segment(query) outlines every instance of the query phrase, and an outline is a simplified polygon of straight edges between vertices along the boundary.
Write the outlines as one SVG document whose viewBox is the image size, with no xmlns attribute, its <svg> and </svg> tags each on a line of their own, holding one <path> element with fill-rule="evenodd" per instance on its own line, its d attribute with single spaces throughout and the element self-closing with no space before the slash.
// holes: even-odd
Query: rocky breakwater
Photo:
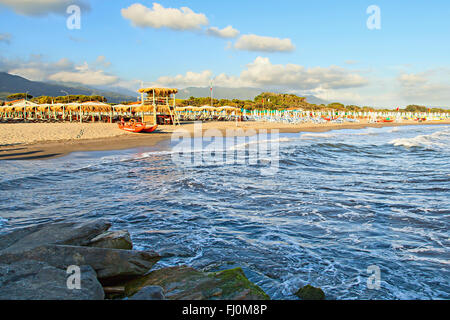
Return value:
<svg viewBox="0 0 450 320">
<path fill-rule="evenodd" d="M 97 300 L 108 298 L 126 298 L 143 300 L 168 299 L 265 299 L 269 298 L 262 290 L 247 279 L 240 268 L 213 273 L 206 273 L 184 266 L 151 270 L 161 258 L 156 251 L 137 251 L 132 249 L 131 237 L 127 231 L 109 231 L 111 224 L 103 219 L 84 223 L 69 221 L 63 221 L 38 225 L 13 231 L 0 237 L 0 299 L 25 300 L 53 299 L 60 300 L 66 299 Z"/>
</svg>

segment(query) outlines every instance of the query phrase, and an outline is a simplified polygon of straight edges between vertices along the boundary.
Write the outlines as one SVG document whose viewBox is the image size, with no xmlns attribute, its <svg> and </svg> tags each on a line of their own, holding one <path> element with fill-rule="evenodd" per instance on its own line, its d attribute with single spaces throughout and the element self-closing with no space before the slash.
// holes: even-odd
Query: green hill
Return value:
<svg viewBox="0 0 450 320">
<path fill-rule="evenodd" d="M 34 97 L 43 96 L 64 96 L 66 91 L 70 95 L 82 95 L 93 96 L 95 95 L 104 96 L 108 102 L 118 103 L 124 101 L 135 101 L 137 96 L 131 96 L 118 93 L 79 86 L 73 86 L 54 84 L 35 81 L 31 81 L 19 76 L 9 74 L 4 72 L 0 72 L 0 100 L 5 100 L 8 95 L 15 93 L 23 93 L 27 92 Z"/>
</svg>

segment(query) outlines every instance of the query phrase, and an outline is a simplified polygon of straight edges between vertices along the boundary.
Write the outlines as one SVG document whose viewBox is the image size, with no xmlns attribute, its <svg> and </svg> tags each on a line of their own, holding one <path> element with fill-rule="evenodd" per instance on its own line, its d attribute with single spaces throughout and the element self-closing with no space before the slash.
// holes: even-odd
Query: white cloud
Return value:
<svg viewBox="0 0 450 320">
<path fill-rule="evenodd" d="M 397 79 L 400 86 L 400 96 L 409 104 L 418 104 L 438 106 L 450 106 L 450 70 L 444 68 L 437 70 L 428 70 L 424 72 L 416 73 L 401 73 Z"/>
<path fill-rule="evenodd" d="M 271 37 L 267 37 L 250 34 L 248 35 L 242 35 L 237 41 L 234 46 L 235 49 L 242 50 L 251 51 L 274 52 L 290 52 L 295 50 L 295 46 L 292 44 L 291 40 L 287 38 L 283 39 Z"/>
<path fill-rule="evenodd" d="M 110 85 L 115 83 L 120 79 L 116 76 L 106 74 L 103 70 L 95 70 L 91 69 L 87 63 L 83 64 L 75 67 L 73 71 L 64 71 L 58 72 L 49 76 L 48 79 L 54 81 L 64 82 L 71 83 L 76 83 L 84 85 L 93 85 L 91 86 L 100 85 Z"/>
<path fill-rule="evenodd" d="M 328 88 L 339 89 L 363 86 L 367 84 L 367 80 L 358 74 L 350 72 L 342 67 L 332 66 L 326 68 L 320 67 L 316 67 L 307 69 L 303 66 L 294 64 L 279 65 L 275 65 L 270 62 L 269 58 L 257 57 L 253 63 L 247 65 L 247 69 L 241 72 L 240 77 L 243 81 L 261 86 L 282 87 L 294 89 L 309 90 L 317 88 Z"/>
<path fill-rule="evenodd" d="M 201 87 L 209 85 L 211 79 L 213 75 L 211 70 L 205 70 L 205 71 L 198 73 L 193 72 L 189 71 L 184 75 L 177 75 L 173 77 L 167 76 L 159 77 L 156 83 L 162 86 L 171 86 L 182 87 L 199 86 Z"/>
<path fill-rule="evenodd" d="M 41 81 L 45 80 L 46 76 L 46 72 L 38 68 L 28 67 L 18 67 L 20 68 L 16 68 L 8 70 L 7 71 L 8 73 L 19 76 L 23 77 L 30 80 Z"/>
<path fill-rule="evenodd" d="M 428 81 L 427 80 L 424 76 L 417 74 L 409 74 L 403 73 L 405 74 L 401 74 L 398 78 L 398 80 L 403 87 L 413 87 L 418 85 L 422 85 L 426 83 Z"/>
<path fill-rule="evenodd" d="M 51 63 L 44 61 L 42 55 L 31 55 L 29 59 L 25 60 L 17 59 L 11 60 L 0 58 L 0 70 L 7 72 L 11 74 L 18 75 L 26 78 L 30 80 L 39 81 L 43 81 L 47 80 L 48 75 L 63 70 L 68 70 L 72 69 L 74 65 L 67 59 L 63 58 L 56 62 Z"/>
<path fill-rule="evenodd" d="M 11 34 L 7 33 L 0 33 L 0 42 L 4 42 L 8 44 L 11 42 L 11 38 L 12 38 Z"/>
<path fill-rule="evenodd" d="M 100 66 L 107 68 L 111 66 L 111 62 L 107 61 L 106 57 L 102 55 L 101 55 L 99 56 L 98 56 L 95 62 L 95 65 Z"/>
<path fill-rule="evenodd" d="M 15 12 L 22 15 L 31 16 L 44 16 L 50 13 L 62 14 L 66 14 L 66 10 L 68 6 L 75 4 L 79 6 L 84 10 L 89 10 L 90 6 L 85 1 L 81 0 L 0 0 L 0 5 L 6 6 L 10 8 Z"/>
<path fill-rule="evenodd" d="M 246 69 L 241 72 L 240 76 L 232 76 L 222 73 L 214 78 L 214 85 L 226 87 L 250 87 L 275 88 L 300 90 L 331 89 L 340 89 L 361 87 L 367 85 L 368 81 L 364 77 L 340 67 L 332 66 L 327 68 L 317 67 L 308 69 L 302 66 L 294 64 L 278 65 L 272 64 L 268 58 L 261 57 L 257 57 L 254 61 L 246 66 Z M 184 75 L 178 75 L 173 77 L 167 76 L 158 78 L 156 83 L 160 85 L 180 87 L 199 86 L 208 86 L 211 78 L 213 77 L 212 71 L 206 70 L 200 73 L 188 72 Z"/>
<path fill-rule="evenodd" d="M 53 67 L 57 70 L 69 70 L 73 68 L 74 67 L 74 63 L 70 61 L 70 60 L 66 58 L 65 58 L 60 59 L 60 60 L 53 64 Z"/>
<path fill-rule="evenodd" d="M 153 7 L 149 8 L 139 3 L 135 3 L 128 7 L 121 10 L 121 13 L 124 18 L 130 20 L 133 26 L 140 27 L 162 28 L 164 27 L 176 30 L 194 30 L 199 29 L 204 25 L 208 25 L 208 19 L 204 14 L 196 13 L 188 7 L 181 7 L 180 9 L 174 8 L 164 8 L 161 4 L 153 3 Z"/>
<path fill-rule="evenodd" d="M 231 25 L 228 26 L 222 29 L 220 29 L 216 27 L 211 27 L 207 29 L 207 33 L 210 35 L 222 38 L 236 38 L 239 34 L 240 32 L 232 27 Z"/>
<path fill-rule="evenodd" d="M 54 81 L 96 86 L 97 85 L 112 85 L 120 80 L 117 76 L 111 75 L 102 70 L 100 67 L 105 65 L 106 61 L 106 57 L 100 56 L 91 66 L 86 62 L 80 65 L 76 65 L 68 59 L 64 58 L 56 62 L 46 62 L 41 55 L 32 55 L 29 60 L 14 60 L 0 59 L 0 70 L 35 81 Z M 99 65 L 100 60 L 103 65 Z"/>
</svg>

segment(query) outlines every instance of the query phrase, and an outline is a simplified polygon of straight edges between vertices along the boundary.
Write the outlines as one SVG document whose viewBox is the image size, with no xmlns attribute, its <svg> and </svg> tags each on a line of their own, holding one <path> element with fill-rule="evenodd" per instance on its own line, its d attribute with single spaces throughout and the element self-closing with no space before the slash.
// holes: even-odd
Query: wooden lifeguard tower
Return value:
<svg viewBox="0 0 450 320">
<path fill-rule="evenodd" d="M 146 112 L 152 110 L 153 115 L 146 115 L 143 121 L 148 123 L 159 124 L 157 119 L 163 119 L 164 123 L 161 124 L 169 124 L 180 125 L 179 117 L 176 111 L 176 93 L 178 93 L 178 89 L 168 88 L 142 88 L 137 91 L 141 94 L 141 106 Z"/>
</svg>

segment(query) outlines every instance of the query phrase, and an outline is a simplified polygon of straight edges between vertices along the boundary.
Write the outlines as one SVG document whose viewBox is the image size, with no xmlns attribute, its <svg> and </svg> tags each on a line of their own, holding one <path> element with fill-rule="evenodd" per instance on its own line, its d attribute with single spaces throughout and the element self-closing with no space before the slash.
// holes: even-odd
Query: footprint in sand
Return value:
<svg viewBox="0 0 450 320">
<path fill-rule="evenodd" d="M 76 138 L 79 139 L 83 136 L 84 132 L 84 129 L 81 129 L 79 134 L 78 134 Z"/>
</svg>

